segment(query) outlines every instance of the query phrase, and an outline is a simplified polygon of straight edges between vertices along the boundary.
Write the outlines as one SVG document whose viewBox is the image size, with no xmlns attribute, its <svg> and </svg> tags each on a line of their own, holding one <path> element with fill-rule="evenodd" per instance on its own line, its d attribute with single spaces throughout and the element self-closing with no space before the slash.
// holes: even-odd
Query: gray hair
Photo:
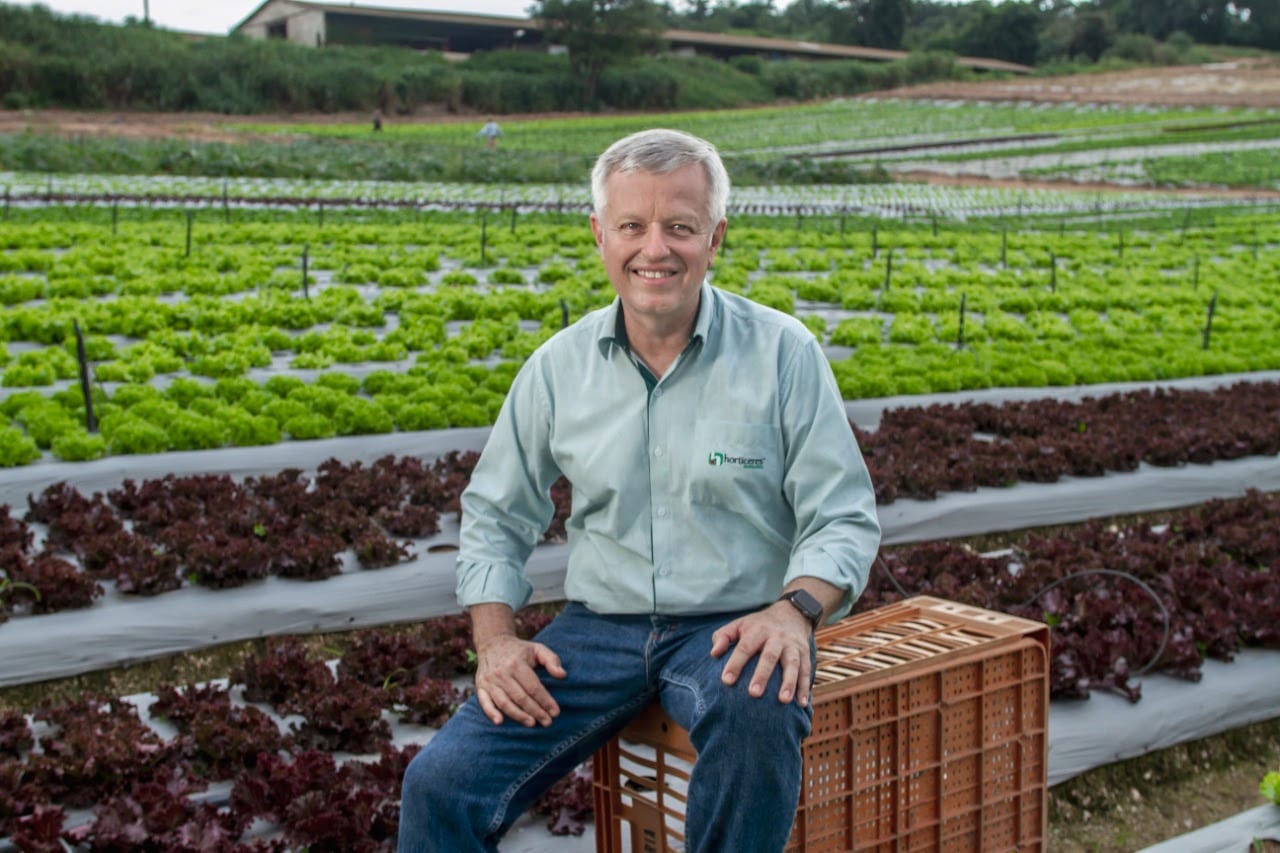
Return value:
<svg viewBox="0 0 1280 853">
<path fill-rule="evenodd" d="M 681 131 L 666 129 L 650 129 L 633 134 L 616 141 L 596 160 L 591 177 L 593 208 L 597 215 L 603 214 L 606 198 L 606 180 L 616 171 L 639 171 L 665 175 L 692 164 L 701 164 L 708 181 L 708 211 L 714 223 L 724 218 L 731 182 L 715 146 L 703 139 Z"/>
</svg>

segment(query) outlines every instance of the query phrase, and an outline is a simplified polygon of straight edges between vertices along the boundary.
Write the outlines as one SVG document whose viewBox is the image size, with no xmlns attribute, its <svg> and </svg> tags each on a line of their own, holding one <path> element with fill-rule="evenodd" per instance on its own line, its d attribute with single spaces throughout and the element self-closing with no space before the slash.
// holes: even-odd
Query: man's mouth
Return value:
<svg viewBox="0 0 1280 853">
<path fill-rule="evenodd" d="M 632 272 L 638 277 L 651 280 L 658 280 L 666 278 L 673 274 L 669 271 L 659 270 L 633 269 Z"/>
</svg>

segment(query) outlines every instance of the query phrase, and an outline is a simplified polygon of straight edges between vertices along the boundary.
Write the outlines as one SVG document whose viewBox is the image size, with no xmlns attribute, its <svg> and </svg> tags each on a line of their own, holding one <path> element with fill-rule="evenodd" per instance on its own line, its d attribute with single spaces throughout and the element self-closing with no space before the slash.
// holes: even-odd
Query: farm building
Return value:
<svg viewBox="0 0 1280 853">
<path fill-rule="evenodd" d="M 437 11 L 423 11 L 325 3 L 308 0 L 266 0 L 231 31 L 257 39 L 284 39 L 308 46 L 341 45 L 390 45 L 462 55 L 481 50 L 509 48 L 542 48 L 544 44 L 542 22 L 538 19 Z M 663 39 L 672 52 L 701 54 L 723 58 L 745 54 L 777 58 L 839 59 L 890 61 L 907 57 L 905 52 L 865 47 L 671 29 L 663 33 Z M 957 63 L 978 70 L 1029 73 L 1030 67 L 995 59 L 960 57 Z"/>
</svg>

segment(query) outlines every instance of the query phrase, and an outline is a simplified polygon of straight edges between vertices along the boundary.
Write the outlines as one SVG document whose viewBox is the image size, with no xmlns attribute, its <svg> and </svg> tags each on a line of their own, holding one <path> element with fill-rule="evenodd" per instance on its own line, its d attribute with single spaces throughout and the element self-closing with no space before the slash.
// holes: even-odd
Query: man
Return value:
<svg viewBox="0 0 1280 853">
<path fill-rule="evenodd" d="M 413 760 L 404 777 L 400 851 L 493 851 L 503 833 L 546 789 L 587 758 L 655 697 L 688 732 L 699 756 L 689 784 L 685 831 L 688 851 L 779 851 L 788 838 L 799 795 L 802 739 L 809 733 L 815 626 L 846 611 L 862 589 L 880 540 L 873 491 L 829 366 L 813 334 L 793 318 L 713 288 L 703 281 L 725 234 L 729 179 L 711 144 L 675 130 L 648 130 L 617 141 L 594 167 L 592 229 L 617 300 L 557 334 L 531 356 L 516 378 L 464 497 L 457 595 L 472 617 L 477 656 L 476 693 Z M 516 638 L 512 615 L 531 595 L 522 567 L 554 512 L 547 489 L 563 473 L 573 485 L 564 611 L 531 642 Z"/>
</svg>

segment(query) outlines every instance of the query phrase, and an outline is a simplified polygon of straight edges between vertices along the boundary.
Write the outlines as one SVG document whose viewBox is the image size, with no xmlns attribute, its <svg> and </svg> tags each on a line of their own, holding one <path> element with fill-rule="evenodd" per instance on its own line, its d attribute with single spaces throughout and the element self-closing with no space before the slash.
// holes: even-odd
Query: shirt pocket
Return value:
<svg viewBox="0 0 1280 853">
<path fill-rule="evenodd" d="M 722 507 L 736 512 L 769 513 L 780 495 L 782 463 L 780 438 L 776 424 L 714 420 L 704 420 L 695 423 L 693 455 L 690 465 L 690 498 L 693 503 Z"/>
</svg>

